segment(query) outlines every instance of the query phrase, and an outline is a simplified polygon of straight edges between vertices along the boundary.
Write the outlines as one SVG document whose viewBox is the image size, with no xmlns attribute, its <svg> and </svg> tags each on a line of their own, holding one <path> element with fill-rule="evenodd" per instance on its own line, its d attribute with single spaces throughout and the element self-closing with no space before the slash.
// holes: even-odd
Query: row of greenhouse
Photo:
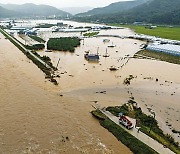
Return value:
<svg viewBox="0 0 180 154">
<path fill-rule="evenodd" d="M 142 40 L 146 40 L 152 42 L 157 42 L 158 41 L 164 44 L 169 44 L 180 45 L 180 41 L 176 40 L 174 40 L 166 39 L 154 36 L 147 35 L 141 34 L 136 34 L 134 35 L 130 35 L 129 38 L 139 39 Z"/>
<path fill-rule="evenodd" d="M 151 51 L 162 52 L 173 55 L 178 56 L 180 56 L 180 46 L 178 45 L 166 44 L 162 44 L 152 43 L 154 44 L 149 44 L 146 48 L 146 49 Z"/>
</svg>

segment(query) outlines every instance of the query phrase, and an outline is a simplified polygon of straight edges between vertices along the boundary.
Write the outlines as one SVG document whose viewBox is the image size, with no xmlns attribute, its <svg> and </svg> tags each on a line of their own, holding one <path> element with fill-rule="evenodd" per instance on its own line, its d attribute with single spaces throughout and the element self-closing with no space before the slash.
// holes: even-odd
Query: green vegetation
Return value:
<svg viewBox="0 0 180 154">
<path fill-rule="evenodd" d="M 103 114 L 98 110 L 96 110 L 91 112 L 93 116 L 95 116 L 100 122 L 100 124 L 110 132 L 120 141 L 130 149 L 133 153 L 138 154 L 156 154 L 157 152 L 155 151 L 147 145 L 142 142 L 130 134 L 122 128 L 113 122 L 109 119 Z"/>
<path fill-rule="evenodd" d="M 45 45 L 43 44 L 35 44 L 31 46 L 27 45 L 24 45 L 27 49 L 32 50 L 41 50 L 45 48 Z"/>
<path fill-rule="evenodd" d="M 145 58 L 149 57 L 157 59 L 163 61 L 170 62 L 168 63 L 180 64 L 180 57 L 164 53 L 160 52 L 151 51 L 147 50 L 143 50 L 139 51 L 137 54 L 136 53 L 134 57 L 136 58 L 146 56 Z"/>
<path fill-rule="evenodd" d="M 82 35 L 85 36 L 91 37 L 96 35 L 100 33 L 98 32 L 92 32 L 90 33 L 86 33 Z"/>
<path fill-rule="evenodd" d="M 42 60 L 47 64 L 54 70 L 56 70 L 56 69 L 53 65 L 50 58 L 47 56 L 40 56 L 36 51 L 32 51 L 32 53 Z"/>
<path fill-rule="evenodd" d="M 106 15 L 114 13 L 118 13 L 128 10 L 144 3 L 149 0 L 137 0 L 135 1 L 124 1 L 116 2 L 104 7 L 96 8 L 93 9 L 87 12 L 81 13 L 76 15 L 81 16 L 85 16 L 100 15 Z"/>
<path fill-rule="evenodd" d="M 34 35 L 29 35 L 29 37 L 36 41 L 40 43 L 45 43 L 46 41 L 39 37 Z"/>
<path fill-rule="evenodd" d="M 158 24 L 179 25 L 180 25 L 180 8 L 176 6 L 180 6 L 180 1 L 178 0 L 135 0 L 141 2 L 141 4 L 137 6 L 134 1 L 132 1 L 123 6 L 124 2 L 114 4 L 115 6 L 112 4 L 106 7 L 94 9 L 88 12 L 83 14 L 83 13 L 78 16 L 75 16 L 75 20 L 87 22 L 109 23 L 126 23 L 131 24 L 135 22 L 149 23 Z M 125 9 L 120 9 L 123 8 Z"/>
<path fill-rule="evenodd" d="M 150 35 L 159 37 L 163 38 L 176 40 L 180 40 L 180 27 L 173 27 L 163 26 L 159 26 L 156 28 L 151 29 L 147 28 L 144 26 L 127 25 L 116 24 L 110 24 L 110 25 L 123 27 L 127 27 L 133 29 L 136 33 Z"/>
<path fill-rule="evenodd" d="M 179 143 L 174 141 L 174 139 L 168 134 L 165 135 L 161 129 L 159 128 L 158 123 L 155 118 L 152 117 L 147 115 L 142 112 L 141 108 L 137 108 L 136 105 L 132 105 L 137 103 L 136 102 L 131 100 L 130 100 L 128 104 L 124 104 L 123 106 L 109 107 L 105 110 L 107 110 L 116 116 L 120 113 L 118 112 L 123 112 L 125 116 L 126 115 L 133 118 L 138 119 L 139 119 L 141 127 L 140 129 L 141 131 L 165 146 L 166 147 L 170 149 L 174 152 L 176 153 L 180 153 Z M 132 109 L 133 106 L 133 111 Z"/>
<path fill-rule="evenodd" d="M 74 52 L 75 48 L 76 47 L 80 45 L 80 39 L 75 37 L 66 37 L 62 38 L 50 38 L 47 44 L 48 51 L 49 50 L 54 50 L 63 51 L 67 51 Z"/>
</svg>

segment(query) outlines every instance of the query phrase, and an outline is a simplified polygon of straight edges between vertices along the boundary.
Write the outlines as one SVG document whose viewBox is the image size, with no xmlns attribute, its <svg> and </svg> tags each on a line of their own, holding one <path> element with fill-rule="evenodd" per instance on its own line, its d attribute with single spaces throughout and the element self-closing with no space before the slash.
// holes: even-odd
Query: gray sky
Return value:
<svg viewBox="0 0 180 154">
<path fill-rule="evenodd" d="M 58 8 L 67 7 L 76 7 L 87 6 L 96 7 L 105 6 L 111 3 L 121 1 L 128 1 L 126 0 L 0 0 L 0 3 L 4 3 L 5 4 L 9 3 L 16 4 L 30 3 L 39 4 L 46 4 L 54 6 Z"/>
</svg>

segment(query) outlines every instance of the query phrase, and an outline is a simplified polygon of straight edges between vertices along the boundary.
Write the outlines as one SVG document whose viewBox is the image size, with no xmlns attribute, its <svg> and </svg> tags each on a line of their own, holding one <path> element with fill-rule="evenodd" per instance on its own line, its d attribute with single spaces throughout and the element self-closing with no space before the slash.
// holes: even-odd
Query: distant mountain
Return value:
<svg viewBox="0 0 180 154">
<path fill-rule="evenodd" d="M 163 24 L 173 24 L 180 25 L 180 0 L 150 0 L 138 6 L 137 6 L 130 9 L 114 13 L 104 14 L 95 15 L 83 17 L 77 17 L 76 19 L 80 21 L 97 21 L 107 23 L 132 23 L 137 21 L 140 22 L 152 23 Z"/>
<path fill-rule="evenodd" d="M 25 16 L 32 16 L 30 17 L 35 16 L 47 16 L 56 15 L 64 17 L 66 17 L 68 13 L 69 16 L 71 14 L 64 11 L 62 11 L 54 7 L 47 5 L 36 5 L 31 3 L 27 3 L 25 4 L 20 5 L 14 4 L 0 4 L 0 5 L 6 9 L 14 11 L 21 13 Z"/>
<path fill-rule="evenodd" d="M 20 16 L 21 14 L 17 12 L 6 9 L 0 6 L 0 18 L 6 18 L 11 17 Z"/>
<path fill-rule="evenodd" d="M 61 8 L 59 9 L 69 13 L 73 15 L 86 12 L 94 8 L 91 7 L 64 7 L 66 8 Z"/>
<path fill-rule="evenodd" d="M 87 12 L 80 14 L 77 15 L 80 16 L 85 16 L 96 15 L 105 14 L 103 15 L 108 14 L 110 14 L 120 12 L 124 12 L 122 11 L 128 10 L 144 3 L 148 1 L 149 0 L 132 0 L 128 1 L 122 1 L 114 3 L 111 4 L 105 7 L 97 8 L 95 8 Z"/>
<path fill-rule="evenodd" d="M 166 18 L 166 15 L 169 15 L 173 17 L 176 13 L 176 10 L 180 10 L 180 0 L 152 0 L 145 3 L 121 14 L 117 14 L 117 16 L 120 15 L 120 18 L 123 17 L 125 22 L 126 21 L 129 20 L 133 22 L 134 21 L 152 22 L 153 23 L 168 23 L 168 21 L 160 22 L 163 21 L 163 18 Z M 172 19 L 167 19 L 170 20 Z"/>
</svg>

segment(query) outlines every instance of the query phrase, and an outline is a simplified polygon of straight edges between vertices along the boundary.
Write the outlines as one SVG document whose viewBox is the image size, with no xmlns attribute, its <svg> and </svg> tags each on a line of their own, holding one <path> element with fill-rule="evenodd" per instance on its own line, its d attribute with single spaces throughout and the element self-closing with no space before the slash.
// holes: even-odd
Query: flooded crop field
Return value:
<svg viewBox="0 0 180 154">
<path fill-rule="evenodd" d="M 57 66 L 58 60 L 60 59 L 58 70 L 54 73 L 59 76 L 55 78 L 60 85 L 55 86 L 45 79 L 44 74 L 12 44 L 0 34 L 0 109 L 0 152 L 3 153 L 91 153 L 120 153 L 131 153 L 131 151 L 106 130 L 100 126 L 98 122 L 92 117 L 90 113 L 93 109 L 94 103 L 101 105 L 103 107 L 121 105 L 128 101 L 130 97 L 134 98 L 145 113 L 150 114 L 149 109 L 155 111 L 159 125 L 165 132 L 173 135 L 176 141 L 180 141 L 178 134 L 173 134 L 172 129 L 179 130 L 180 112 L 180 69 L 179 65 L 162 62 L 157 60 L 139 59 L 133 58 L 134 54 L 138 52 L 144 42 L 133 39 L 126 39 L 111 37 L 93 37 L 81 39 L 81 45 L 75 49 L 75 53 L 60 51 L 44 52 L 47 50 L 37 51 L 41 56 L 45 55 L 50 57 L 54 66 Z M 57 32 L 53 33 L 47 29 L 40 29 L 37 35 L 47 41 L 50 38 L 76 36 L 82 36 L 82 33 L 69 33 Z M 128 29 L 112 29 L 110 30 L 101 30 L 99 35 L 118 35 L 127 36 L 135 33 Z M 86 52 L 99 55 L 99 62 L 89 62 L 83 57 Z M 129 86 L 123 84 L 125 78 L 132 74 L 135 77 Z M 38 21 L 26 22 L 26 24 L 47 23 L 56 23 L 59 21 L 50 21 Z M 68 24 L 79 26 L 89 26 L 88 24 L 66 21 Z M 104 42 L 103 39 L 109 39 L 109 42 Z M 113 44 L 116 47 L 107 47 Z M 117 68 L 113 71 L 109 68 Z"/>
</svg>

